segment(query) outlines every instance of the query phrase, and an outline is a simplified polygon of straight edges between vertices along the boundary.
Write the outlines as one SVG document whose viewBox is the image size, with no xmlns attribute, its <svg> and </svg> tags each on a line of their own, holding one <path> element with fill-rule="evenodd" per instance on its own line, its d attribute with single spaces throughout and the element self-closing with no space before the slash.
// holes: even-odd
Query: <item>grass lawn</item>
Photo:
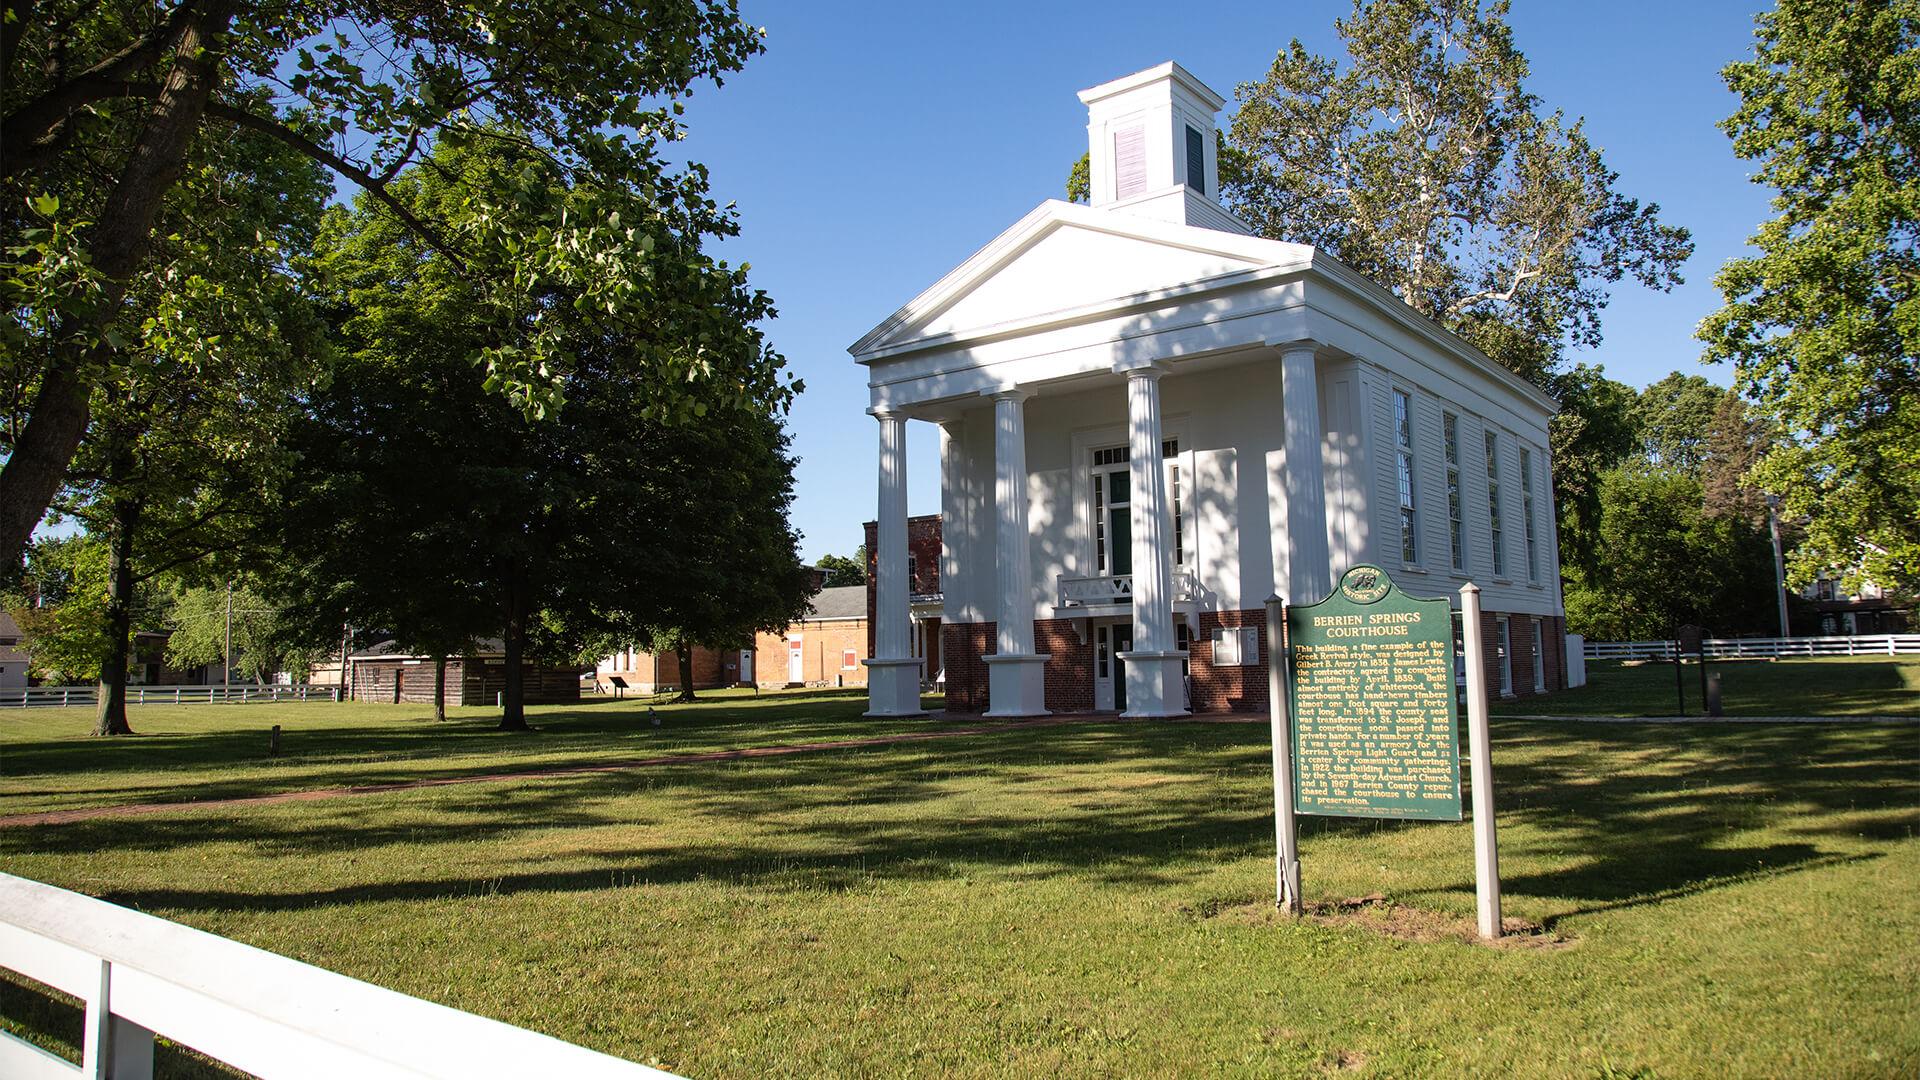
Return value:
<svg viewBox="0 0 1920 1080">
<path fill-rule="evenodd" d="M 1720 674 L 1724 712 L 1730 716 L 1920 716 L 1920 656 L 1856 657 L 1720 660 L 1707 661 L 1707 672 Z M 1519 698 L 1492 704 L 1494 715 L 1578 715 L 1675 716 L 1678 705 L 1674 667 L 1670 662 L 1588 662 L 1588 686 L 1540 697 Z M 1687 715 L 1698 716 L 1703 713 L 1699 667 L 1690 661 L 1683 669 Z"/>
<path fill-rule="evenodd" d="M 1494 729 L 1506 913 L 1545 928 L 1516 947 L 1482 948 L 1449 935 L 1472 922 L 1471 827 L 1303 818 L 1304 887 L 1312 901 L 1385 894 L 1352 915 L 1294 924 L 1271 915 L 1273 838 L 1265 725 L 1099 722 L 801 755 L 411 791 L 0 830 L 0 868 L 137 907 L 398 989 L 699 1077 L 782 1075 L 1191 1075 L 1914 1076 L 1920 1063 L 1920 727 L 1587 725 L 1499 720 Z M 135 728 L 179 733 L 110 743 L 75 737 L 54 718 L 3 719 L 8 811 L 94 787 L 150 799 L 626 756 L 672 744 L 686 749 L 913 728 L 859 721 L 857 702 L 792 699 L 679 707 L 661 735 L 633 734 L 645 711 L 616 704 L 538 711 L 538 736 L 492 737 L 478 715 L 439 727 L 396 708 L 298 713 L 282 761 L 262 762 L 264 708 L 148 710 Z M 0 1011 L 21 1016 L 17 990 L 0 996 Z"/>
<path fill-rule="evenodd" d="M 0 816 L 130 802 L 199 800 L 525 769 L 562 767 L 749 745 L 828 740 L 927 729 L 929 721 L 865 721 L 865 695 L 827 690 L 756 695 L 751 691 L 705 692 L 696 706 L 659 705 L 591 698 L 576 706 L 531 707 L 530 722 L 544 729 L 535 735 L 497 731 L 499 709 L 479 706 L 448 709 L 449 721 L 435 724 L 427 706 L 322 702 L 209 706 L 131 705 L 128 714 L 137 739 L 85 739 L 94 719 L 92 708 L 0 710 Z M 281 756 L 269 754 L 269 728 L 282 726 Z M 980 723 L 979 717 L 958 717 L 950 727 Z"/>
</svg>

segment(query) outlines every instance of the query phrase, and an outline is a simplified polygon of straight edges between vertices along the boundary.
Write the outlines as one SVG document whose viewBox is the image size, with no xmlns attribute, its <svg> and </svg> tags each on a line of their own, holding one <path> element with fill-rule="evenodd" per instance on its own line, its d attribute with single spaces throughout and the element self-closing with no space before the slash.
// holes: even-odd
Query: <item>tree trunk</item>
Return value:
<svg viewBox="0 0 1920 1080">
<path fill-rule="evenodd" d="M 525 628 L 524 603 L 518 588 L 518 582 L 509 582 L 508 611 L 503 643 L 505 684 L 503 698 L 503 714 L 499 726 L 500 730 L 526 731 L 530 729 L 525 716 L 522 662 Z"/>
<path fill-rule="evenodd" d="M 185 22 L 174 49 L 175 59 L 121 173 L 91 229 L 88 251 L 93 267 L 105 278 L 99 300 L 77 325 L 63 326 L 83 343 L 58 349 L 44 375 L 29 418 L 0 473 L 0 562 L 16 563 L 61 485 L 88 423 L 91 382 L 81 373 L 100 369 L 111 350 L 103 343 L 87 344 L 115 318 L 129 283 L 148 257 L 153 226 L 164 199 L 183 171 L 186 152 L 221 73 L 220 40 L 233 16 L 232 0 L 215 0 L 198 16 Z"/>
<path fill-rule="evenodd" d="M 127 684 L 134 585 L 132 555 L 140 508 L 137 502 L 122 498 L 115 501 L 114 523 L 109 552 L 109 603 L 107 613 L 108 646 L 99 671 L 97 719 L 93 734 L 105 736 L 133 734 L 126 715 Z"/>
<path fill-rule="evenodd" d="M 434 710 L 434 720 L 442 722 L 446 720 L 445 692 L 447 660 L 446 655 L 438 655 L 435 659 Z"/>
<path fill-rule="evenodd" d="M 676 651 L 679 675 L 680 689 L 675 701 L 682 703 L 691 703 L 696 701 L 693 674 L 693 645 L 682 643 Z"/>
</svg>

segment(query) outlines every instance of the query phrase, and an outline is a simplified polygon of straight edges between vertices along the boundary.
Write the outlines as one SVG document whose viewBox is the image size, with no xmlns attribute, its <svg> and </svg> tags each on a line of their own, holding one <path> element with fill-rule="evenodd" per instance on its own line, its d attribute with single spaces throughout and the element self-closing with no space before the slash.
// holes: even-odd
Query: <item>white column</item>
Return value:
<svg viewBox="0 0 1920 1080">
<path fill-rule="evenodd" d="M 995 476 L 997 597 L 996 654 L 982 657 L 989 666 L 989 717 L 1044 716 L 1044 665 L 1049 656 L 1034 653 L 1033 621 L 1034 597 L 1031 566 L 1024 422 L 1024 403 L 1032 393 L 1011 387 L 991 392 L 995 414 Z"/>
<path fill-rule="evenodd" d="M 1186 715 L 1182 655 L 1175 647 L 1172 606 L 1172 563 L 1168 537 L 1168 515 L 1163 468 L 1159 381 L 1166 369 L 1156 363 L 1124 369 L 1128 382 L 1129 455 L 1131 484 L 1132 588 L 1135 650 L 1119 655 L 1126 662 L 1127 717 L 1161 717 Z"/>
<path fill-rule="evenodd" d="M 1286 542 L 1288 554 L 1288 574 L 1283 591 L 1295 605 L 1317 603 L 1331 592 L 1330 559 L 1326 519 L 1324 471 L 1321 452 L 1322 432 L 1313 342 L 1301 342 L 1284 347 L 1281 355 L 1285 455 L 1283 479 L 1286 505 Z"/>
<path fill-rule="evenodd" d="M 923 716 L 919 703 L 918 661 L 912 656 L 907 550 L 906 416 L 879 408 L 872 410 L 880 427 L 878 478 L 875 599 L 875 656 L 865 661 L 869 671 L 869 716 Z"/>
</svg>

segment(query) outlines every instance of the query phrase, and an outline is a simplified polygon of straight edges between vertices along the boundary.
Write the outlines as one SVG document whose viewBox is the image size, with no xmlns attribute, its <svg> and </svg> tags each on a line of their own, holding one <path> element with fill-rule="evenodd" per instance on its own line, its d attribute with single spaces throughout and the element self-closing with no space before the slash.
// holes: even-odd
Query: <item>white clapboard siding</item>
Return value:
<svg viewBox="0 0 1920 1080">
<path fill-rule="evenodd" d="M 243 1070 L 267 1078 L 484 1078 L 564 1077 L 594 1080 L 642 1080 L 672 1075 L 547 1036 L 429 1002 L 198 930 L 27 879 L 0 873 L 0 965 L 87 1002 L 87 1059 L 79 1067 L 0 1032 L 0 1077 L 90 1077 L 110 1075 L 101 1057 L 116 1053 L 115 1080 L 151 1077 L 150 1033 L 165 1036 Z"/>
</svg>

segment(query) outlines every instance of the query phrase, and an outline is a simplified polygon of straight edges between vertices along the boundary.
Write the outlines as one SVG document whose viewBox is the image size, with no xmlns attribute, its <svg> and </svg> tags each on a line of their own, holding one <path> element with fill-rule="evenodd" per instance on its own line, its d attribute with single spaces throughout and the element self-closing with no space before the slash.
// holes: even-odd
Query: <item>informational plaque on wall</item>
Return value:
<svg viewBox="0 0 1920 1080">
<path fill-rule="evenodd" d="M 1449 600 L 1407 597 L 1377 566 L 1359 565 L 1346 572 L 1331 596 L 1317 604 L 1288 609 L 1290 652 L 1288 680 L 1296 812 L 1316 815 L 1457 821 L 1462 819 L 1453 628 Z"/>
</svg>

